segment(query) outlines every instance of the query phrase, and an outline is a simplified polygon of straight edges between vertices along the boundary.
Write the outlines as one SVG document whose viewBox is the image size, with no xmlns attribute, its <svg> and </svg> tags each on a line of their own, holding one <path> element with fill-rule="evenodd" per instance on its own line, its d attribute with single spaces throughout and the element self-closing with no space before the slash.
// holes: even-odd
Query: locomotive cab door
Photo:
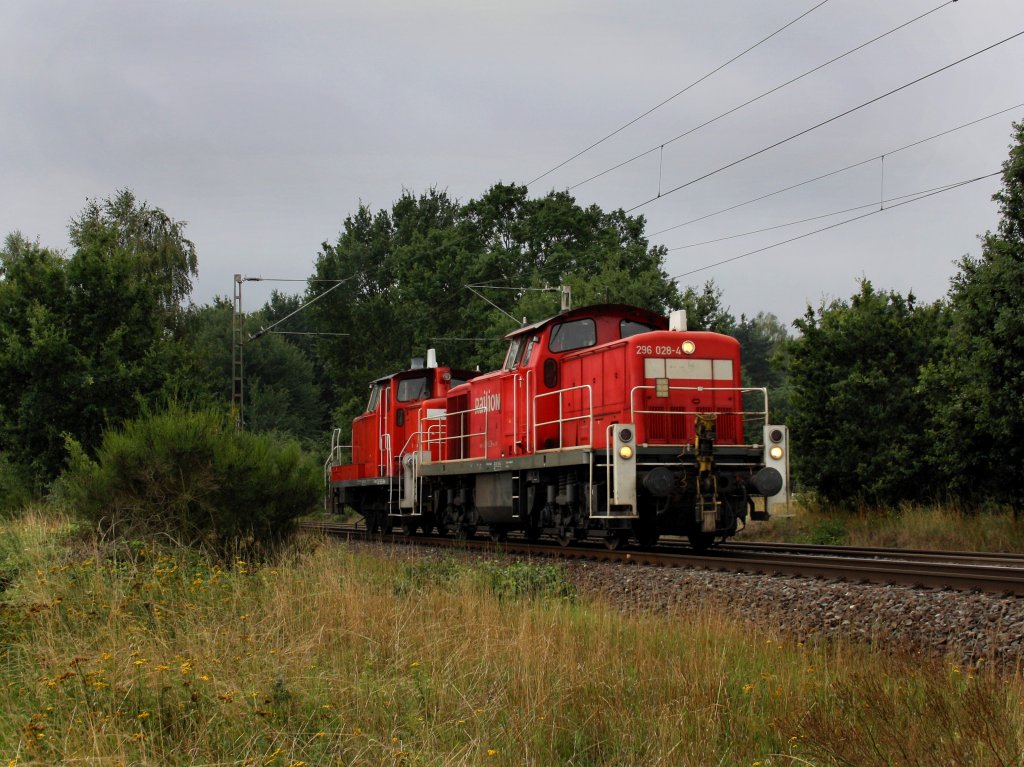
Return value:
<svg viewBox="0 0 1024 767">
<path fill-rule="evenodd" d="M 514 456 L 528 454 L 533 449 L 528 431 L 530 422 L 529 410 L 531 406 L 529 393 L 532 380 L 532 371 L 529 364 L 538 342 L 538 336 L 523 336 L 513 340 L 506 363 L 506 369 L 511 373 L 504 378 L 502 385 L 503 421 L 506 441 L 509 446 L 509 455 Z"/>
</svg>

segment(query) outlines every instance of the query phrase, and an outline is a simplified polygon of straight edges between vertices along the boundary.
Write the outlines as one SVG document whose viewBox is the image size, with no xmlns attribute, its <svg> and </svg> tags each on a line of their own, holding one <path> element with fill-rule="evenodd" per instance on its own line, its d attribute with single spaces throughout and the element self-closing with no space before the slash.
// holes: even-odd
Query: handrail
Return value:
<svg viewBox="0 0 1024 767">
<path fill-rule="evenodd" d="M 572 421 L 588 420 L 588 446 L 593 446 L 593 386 L 584 384 L 535 395 L 533 399 L 533 424 L 534 448 L 537 453 L 560 449 L 564 447 L 563 431 L 565 423 Z M 588 397 L 586 415 L 564 417 L 564 394 L 578 390 L 586 390 Z M 558 394 L 558 418 L 551 421 L 537 422 L 537 404 L 539 400 Z M 540 427 L 554 424 L 558 424 L 558 446 L 554 448 L 542 449 L 538 448 L 537 431 Z"/>
<path fill-rule="evenodd" d="M 486 441 L 488 430 L 489 410 L 484 406 L 479 406 L 474 408 L 458 411 L 446 412 L 443 423 L 437 424 L 439 432 L 443 431 L 444 436 L 439 436 L 436 440 L 429 440 L 424 444 L 437 444 L 441 446 L 448 441 L 476 437 L 484 437 L 484 451 L 483 458 L 487 457 L 487 448 Z M 473 413 L 484 413 L 484 428 L 482 432 L 469 432 L 451 436 L 447 435 L 447 418 L 455 416 L 464 416 Z M 464 456 L 460 459 L 447 458 L 446 460 L 469 460 L 472 456 Z M 466 424 L 463 418 L 462 425 Z"/>
</svg>

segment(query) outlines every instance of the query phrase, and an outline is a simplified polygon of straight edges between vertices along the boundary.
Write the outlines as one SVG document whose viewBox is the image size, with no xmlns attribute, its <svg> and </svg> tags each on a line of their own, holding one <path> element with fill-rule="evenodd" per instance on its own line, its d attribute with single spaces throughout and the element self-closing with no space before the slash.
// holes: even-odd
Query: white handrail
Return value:
<svg viewBox="0 0 1024 767">
<path fill-rule="evenodd" d="M 571 421 L 588 420 L 588 446 L 593 446 L 593 390 L 591 385 L 578 385 L 537 395 L 533 399 L 533 418 L 534 446 L 538 444 L 536 431 L 541 427 L 549 425 L 558 424 L 559 443 L 556 448 L 541 449 L 535 448 L 535 452 L 545 452 L 564 448 L 563 430 L 564 424 Z M 564 417 L 564 394 L 578 390 L 587 390 L 588 401 L 585 415 Z M 542 398 L 558 395 L 558 418 L 554 420 L 541 422 L 537 421 L 537 404 Z"/>
</svg>

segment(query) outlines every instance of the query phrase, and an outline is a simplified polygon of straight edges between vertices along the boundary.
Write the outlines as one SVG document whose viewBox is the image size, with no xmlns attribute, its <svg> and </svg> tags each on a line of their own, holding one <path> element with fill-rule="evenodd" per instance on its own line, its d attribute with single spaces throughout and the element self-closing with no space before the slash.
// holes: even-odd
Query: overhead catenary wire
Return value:
<svg viewBox="0 0 1024 767">
<path fill-rule="evenodd" d="M 887 208 L 877 208 L 866 213 L 775 243 L 681 273 L 673 276 L 668 279 L 676 280 L 761 253 L 796 241 L 858 221 L 877 214 L 891 211 L 903 206 L 983 180 L 1002 174 L 1002 170 L 952 184 L 927 194 L 923 194 L 913 199 L 897 203 Z"/>
<path fill-rule="evenodd" d="M 682 139 L 776 92 L 781 90 L 814 73 L 819 71 L 920 20 L 958 1 L 959 0 L 948 0 L 940 5 L 901 24 L 833 58 L 722 113 L 660 144 L 633 156 L 568 187 L 569 192 L 647 156 L 656 151 L 663 153 L 664 147 Z M 659 167 L 659 197 L 664 195 L 660 192 L 660 164 Z"/>
<path fill-rule="evenodd" d="M 826 4 L 830 0 L 820 0 L 816 5 L 749 47 L 664 100 L 578 152 L 569 158 L 541 174 L 527 183 L 528 187 L 598 146 L 627 128 L 646 117 L 702 82 L 736 61 Z"/>
<path fill-rule="evenodd" d="M 763 200 L 842 173 L 849 170 L 874 162 L 884 156 L 890 156 L 911 148 L 915 147 L 1017 109 L 1024 108 L 1024 102 L 1015 105 L 902 146 L 814 177 L 765 194 L 659 230 L 650 234 L 649 237 L 655 237 L 666 233 Z"/>
<path fill-rule="evenodd" d="M 694 178 L 663 193 L 659 196 L 648 199 L 629 208 L 625 213 L 629 213 L 665 197 L 709 178 L 798 138 L 902 91 L 1004 44 L 1024 35 L 1024 29 L 1018 32 L 933 71 L 827 119 L 720 167 Z"/>
<path fill-rule="evenodd" d="M 869 208 L 878 208 L 883 209 L 886 204 L 911 198 L 929 196 L 933 193 L 945 191 L 961 186 L 966 182 L 960 181 L 896 196 L 886 199 L 877 200 L 864 204 L 780 224 L 703 241 L 667 248 L 666 253 L 718 243 L 810 222 Z"/>
<path fill-rule="evenodd" d="M 296 314 L 322 298 L 350 280 L 355 278 L 355 275 L 338 280 L 309 280 L 317 282 L 333 282 L 337 283 L 303 304 L 287 315 L 265 328 L 261 327 L 259 331 L 249 336 L 249 340 L 252 341 L 270 332 L 276 327 Z"/>
</svg>

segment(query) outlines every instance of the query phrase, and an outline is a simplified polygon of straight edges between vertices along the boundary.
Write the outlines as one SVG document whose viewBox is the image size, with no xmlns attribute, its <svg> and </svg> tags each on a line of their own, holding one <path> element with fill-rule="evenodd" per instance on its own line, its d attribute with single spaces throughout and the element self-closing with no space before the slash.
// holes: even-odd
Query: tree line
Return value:
<svg viewBox="0 0 1024 767">
<path fill-rule="evenodd" d="M 960 261 L 947 298 L 928 305 L 864 281 L 853 297 L 811 308 L 789 328 L 769 312 L 735 319 L 714 282 L 681 288 L 664 272 L 665 248 L 647 242 L 644 217 L 579 205 L 566 191 L 530 199 L 526 187 L 499 183 L 465 204 L 438 190 L 404 194 L 388 209 L 361 207 L 343 221 L 339 237 L 322 245 L 304 295 L 276 294 L 246 321 L 249 329 L 269 326 L 322 295 L 280 327 L 298 335 L 264 334 L 245 344 L 246 427 L 255 432 L 290 436 L 320 453 L 332 426 L 344 427 L 363 409 L 368 381 L 407 366 L 410 358 L 434 347 L 443 363 L 487 370 L 501 362 L 503 336 L 523 322 L 541 319 L 558 311 L 558 285 L 571 285 L 574 305 L 622 301 L 662 312 L 685 307 L 691 327 L 734 334 L 743 343 L 743 384 L 770 388 L 774 419 L 790 423 L 799 486 L 834 502 L 890 503 L 955 497 L 1019 504 L 1024 444 L 1024 319 L 1024 127 L 1016 124 L 1010 156 L 1004 165 L 998 229 L 983 236 L 981 256 Z M 123 190 L 104 200 L 91 201 L 69 224 L 71 249 L 61 253 L 13 232 L 0 253 L 0 484 L 7 500 L 43 492 L 66 468 L 69 452 L 95 453 L 107 431 L 143 414 L 175 408 L 230 408 L 232 303 L 223 297 L 201 306 L 188 301 L 198 266 L 196 246 L 185 236 L 185 224 Z"/>
</svg>

